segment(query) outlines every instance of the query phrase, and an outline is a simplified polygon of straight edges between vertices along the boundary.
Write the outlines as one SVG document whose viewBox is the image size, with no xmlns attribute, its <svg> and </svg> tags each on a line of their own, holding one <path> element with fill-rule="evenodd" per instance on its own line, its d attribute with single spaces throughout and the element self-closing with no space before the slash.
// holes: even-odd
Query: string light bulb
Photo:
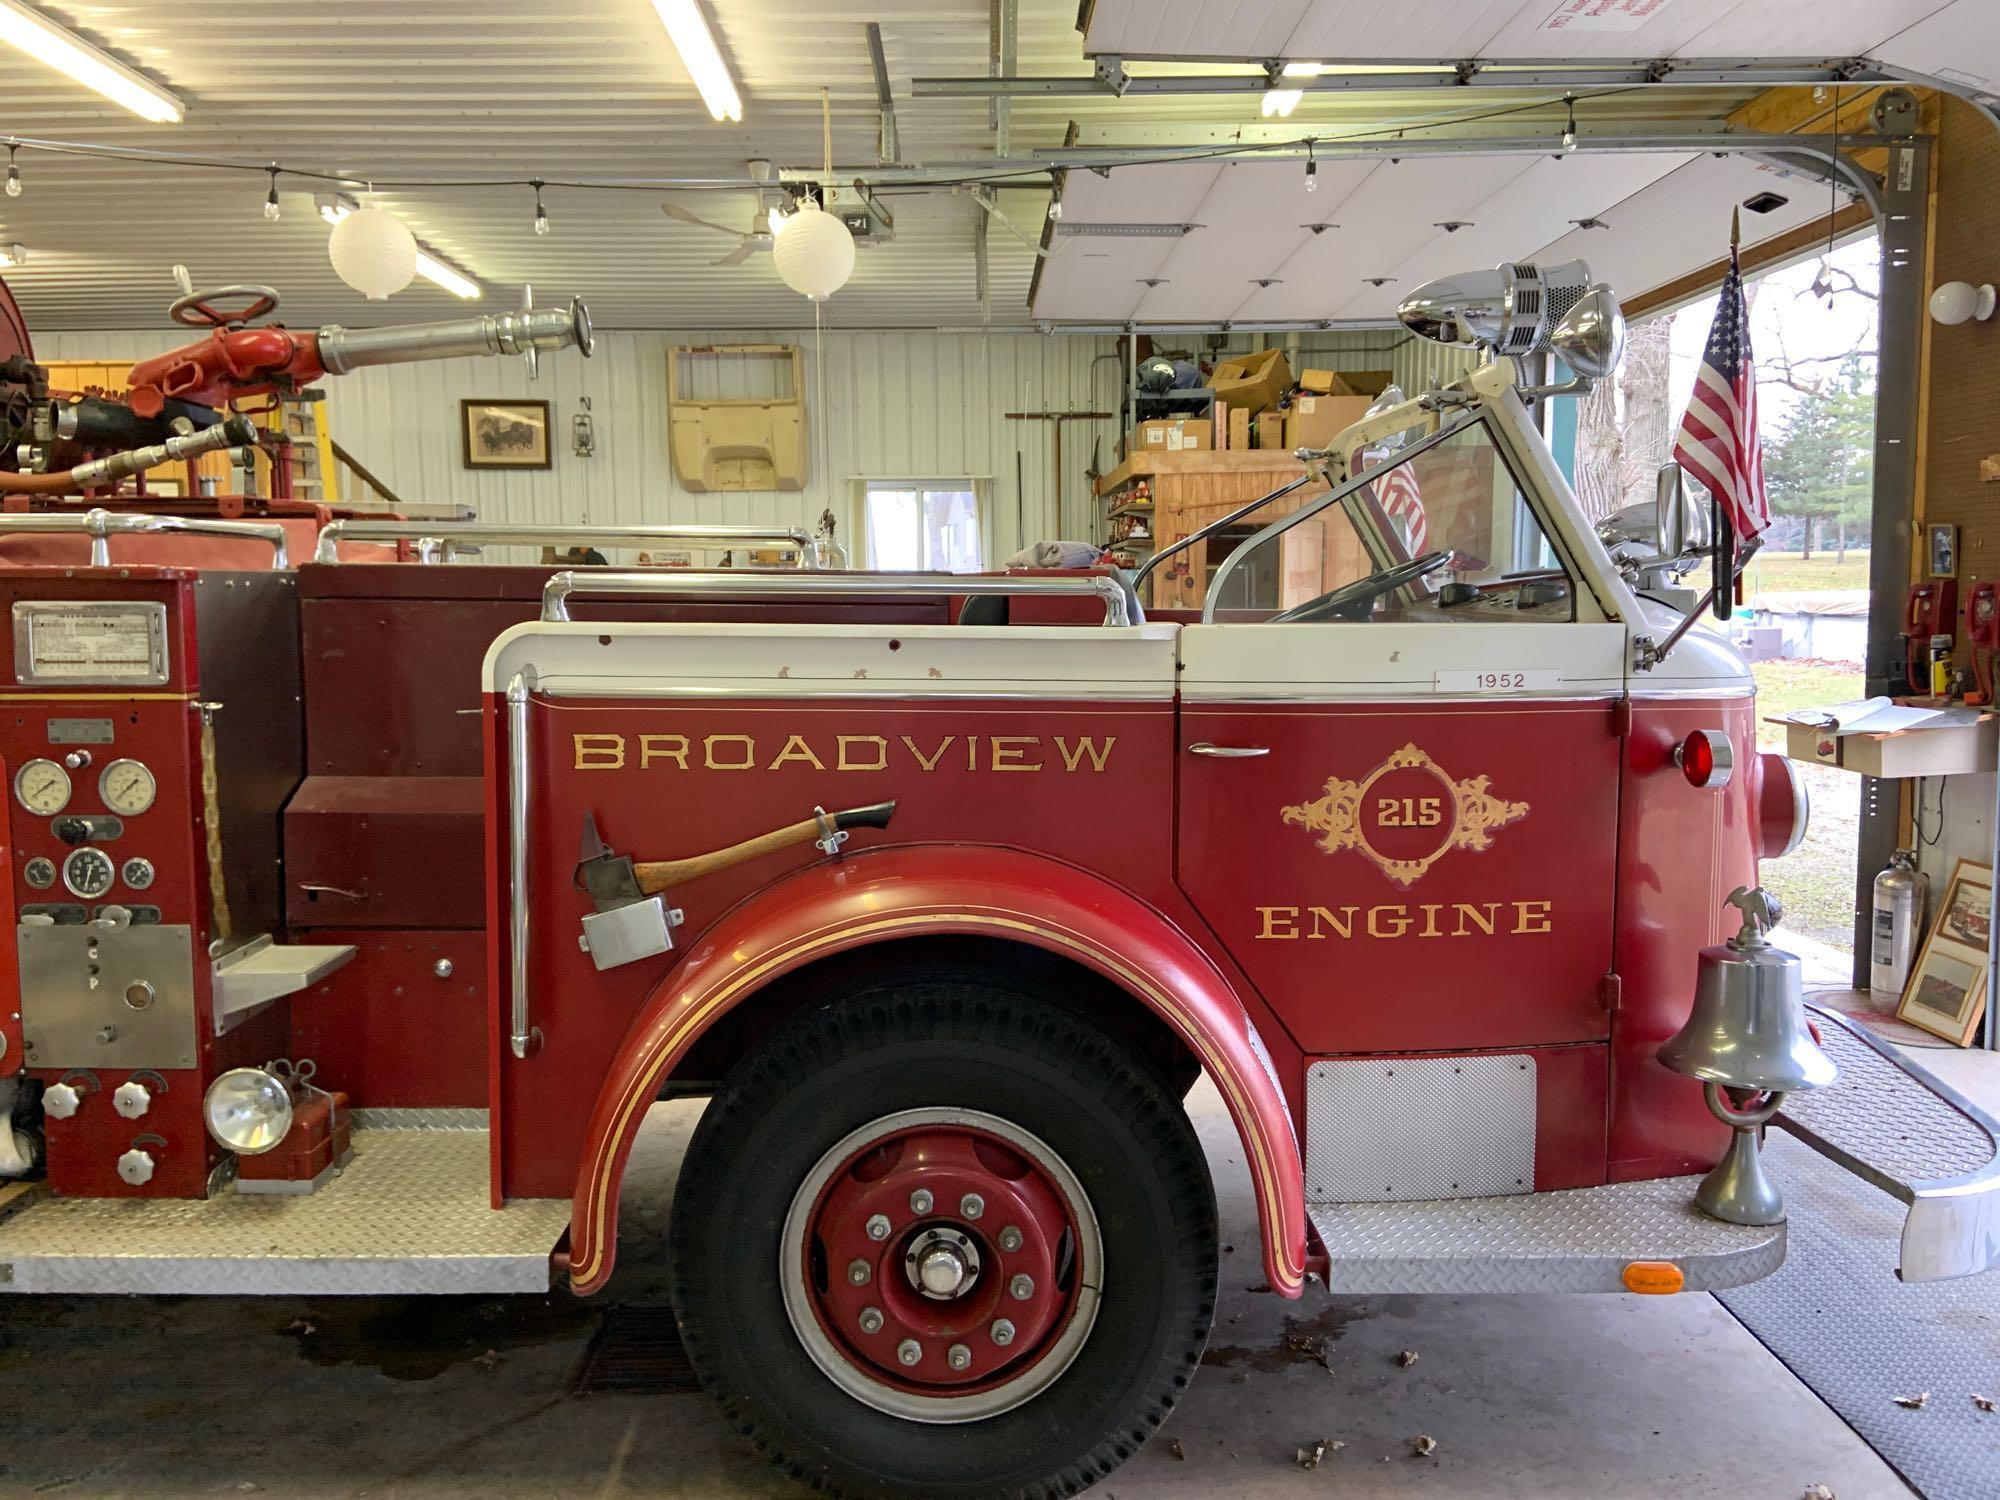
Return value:
<svg viewBox="0 0 2000 1500">
<path fill-rule="evenodd" d="M 1316 175 L 1316 159 L 1314 155 L 1314 143 L 1308 139 L 1307 146 L 1307 159 L 1305 171 L 1305 189 L 1309 192 L 1316 191 L 1317 186 Z"/>
<path fill-rule="evenodd" d="M 1577 149 L 1577 136 L 1573 94 L 1565 94 L 1565 101 L 1567 112 L 1566 128 L 1562 138 L 1562 149 L 1565 154 L 1572 153 Z"/>
<path fill-rule="evenodd" d="M 266 220 L 275 222 L 280 219 L 281 211 L 278 195 L 278 170 L 275 165 L 269 168 L 270 180 L 269 192 L 263 206 L 263 216 Z"/>
<path fill-rule="evenodd" d="M 543 180 L 535 179 L 530 182 L 535 191 L 535 210 L 533 224 L 533 231 L 538 236 L 546 236 L 550 231 L 551 226 L 542 198 Z"/>
<path fill-rule="evenodd" d="M 9 152 L 9 161 L 5 181 L 5 194 L 10 197 L 20 197 L 23 192 L 23 185 L 20 171 L 16 161 L 16 155 L 18 151 L 18 143 L 10 143 L 8 148 Z"/>
</svg>

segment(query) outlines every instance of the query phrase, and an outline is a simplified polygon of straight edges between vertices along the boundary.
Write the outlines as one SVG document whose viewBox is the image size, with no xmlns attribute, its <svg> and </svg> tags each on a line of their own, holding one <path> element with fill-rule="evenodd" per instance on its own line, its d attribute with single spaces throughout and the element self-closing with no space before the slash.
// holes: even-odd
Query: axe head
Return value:
<svg viewBox="0 0 2000 1500">
<path fill-rule="evenodd" d="M 632 857 L 616 855 L 603 841 L 595 823 L 593 814 L 587 813 L 584 820 L 575 880 L 591 897 L 598 912 L 605 912 L 645 899 L 638 882 Z"/>
</svg>

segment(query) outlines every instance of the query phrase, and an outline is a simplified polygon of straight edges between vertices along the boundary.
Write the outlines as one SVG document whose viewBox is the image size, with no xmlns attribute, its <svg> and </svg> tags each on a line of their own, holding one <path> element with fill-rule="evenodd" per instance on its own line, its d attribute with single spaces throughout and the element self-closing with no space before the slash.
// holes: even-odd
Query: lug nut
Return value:
<svg viewBox="0 0 2000 1500">
<path fill-rule="evenodd" d="M 851 1261 L 848 1270 L 848 1276 L 850 1283 L 858 1286 L 867 1284 L 871 1274 L 868 1262 L 858 1258 Z"/>
<path fill-rule="evenodd" d="M 947 1362 L 952 1371 L 963 1371 L 969 1367 L 972 1357 L 969 1347 L 961 1343 L 955 1343 L 947 1350 Z"/>
<path fill-rule="evenodd" d="M 905 1366 L 914 1366 L 920 1361 L 922 1353 L 921 1347 L 915 1339 L 904 1339 L 897 1347 L 897 1359 Z"/>
<path fill-rule="evenodd" d="M 871 1306 L 863 1309 L 859 1316 L 858 1322 L 862 1332 L 870 1335 L 880 1332 L 884 1323 L 884 1317 L 880 1309 Z"/>
<path fill-rule="evenodd" d="M 962 1216 L 969 1220 L 975 1220 L 981 1217 L 985 1207 L 983 1198 L 978 1193 L 967 1193 L 962 1198 L 959 1205 Z"/>
<path fill-rule="evenodd" d="M 933 1194 L 927 1189 L 920 1188 L 912 1192 L 909 1199 L 909 1206 L 914 1213 L 920 1214 L 928 1214 L 932 1210 L 934 1202 Z"/>
<path fill-rule="evenodd" d="M 880 1241 L 887 1238 L 891 1229 L 890 1221 L 883 1214 L 872 1215 L 866 1222 L 865 1231 L 870 1240 Z"/>
<path fill-rule="evenodd" d="M 1003 1318 L 992 1323 L 989 1330 L 990 1339 L 997 1346 L 1003 1347 L 1011 1344 L 1015 1336 L 1015 1328 L 1011 1321 Z"/>
<path fill-rule="evenodd" d="M 1032 1277 L 1024 1272 L 1014 1276 L 1009 1283 L 1009 1293 L 1015 1300 L 1026 1301 L 1034 1295 L 1035 1285 Z"/>
<path fill-rule="evenodd" d="M 1024 1237 L 1019 1227 L 1008 1225 L 1000 1233 L 998 1239 L 999 1246 L 1003 1252 L 1012 1253 L 1019 1251 L 1024 1243 Z"/>
</svg>

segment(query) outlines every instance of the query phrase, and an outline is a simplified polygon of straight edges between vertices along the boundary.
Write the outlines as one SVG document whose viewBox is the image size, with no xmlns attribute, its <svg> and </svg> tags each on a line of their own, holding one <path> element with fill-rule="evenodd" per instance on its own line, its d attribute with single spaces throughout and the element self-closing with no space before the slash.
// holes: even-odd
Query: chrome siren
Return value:
<svg viewBox="0 0 2000 1500">
<path fill-rule="evenodd" d="M 1456 346 L 1489 348 L 1502 355 L 1518 355 L 1554 347 L 1582 374 L 1595 377 L 1614 369 L 1623 344 L 1623 317 L 1607 286 L 1593 285 L 1588 264 L 1580 260 L 1550 266 L 1511 262 L 1491 270 L 1441 278 L 1424 285 L 1398 306 L 1397 318 L 1408 329 L 1427 340 Z M 1557 341 L 1562 333 L 1575 352 Z"/>
</svg>

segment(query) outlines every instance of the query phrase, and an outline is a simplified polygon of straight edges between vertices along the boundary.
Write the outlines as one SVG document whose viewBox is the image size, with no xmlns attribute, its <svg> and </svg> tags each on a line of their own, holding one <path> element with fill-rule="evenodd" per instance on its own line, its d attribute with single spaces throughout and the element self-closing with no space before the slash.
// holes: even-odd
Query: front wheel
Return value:
<svg viewBox="0 0 2000 1500">
<path fill-rule="evenodd" d="M 685 1345 L 704 1383 L 760 1448 L 801 1479 L 846 1497 L 1069 1496 L 1108 1474 L 1160 1424 L 1192 1376 L 1208 1335 L 1217 1278 L 1215 1208 L 1205 1162 L 1190 1124 L 1153 1069 L 1088 1020 L 997 978 L 937 973 L 864 983 L 791 1019 L 734 1070 L 701 1120 L 684 1163 L 670 1222 L 674 1296 Z"/>
</svg>

